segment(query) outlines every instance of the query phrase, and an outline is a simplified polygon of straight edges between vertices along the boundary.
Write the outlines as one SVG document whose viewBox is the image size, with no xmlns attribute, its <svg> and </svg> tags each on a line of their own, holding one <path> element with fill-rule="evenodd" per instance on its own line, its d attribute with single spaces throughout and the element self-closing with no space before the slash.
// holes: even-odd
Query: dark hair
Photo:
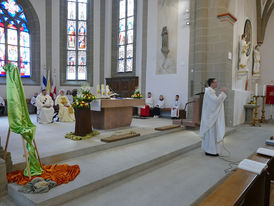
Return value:
<svg viewBox="0 0 274 206">
<path fill-rule="evenodd" d="M 211 85 L 214 81 L 215 80 L 217 79 L 215 78 L 209 78 L 207 82 L 209 87 L 210 85 L 211 87 Z"/>
<path fill-rule="evenodd" d="M 41 92 L 46 91 L 46 89 L 42 89 Z"/>
<path fill-rule="evenodd" d="M 179 95 L 177 95 L 175 96 L 179 98 Z"/>
<path fill-rule="evenodd" d="M 151 92 L 149 92 L 147 93 L 151 95 Z"/>
</svg>

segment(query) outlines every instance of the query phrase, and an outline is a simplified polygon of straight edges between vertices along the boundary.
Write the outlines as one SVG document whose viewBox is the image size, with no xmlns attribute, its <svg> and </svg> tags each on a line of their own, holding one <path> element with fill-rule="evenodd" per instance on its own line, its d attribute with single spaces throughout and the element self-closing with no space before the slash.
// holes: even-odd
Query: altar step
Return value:
<svg viewBox="0 0 274 206">
<path fill-rule="evenodd" d="M 41 194 L 26 194 L 18 192 L 19 186 L 16 184 L 8 184 L 8 193 L 16 202 L 19 206 L 48 205 L 58 205 L 86 194 L 127 177 L 166 161 L 200 146 L 201 142 L 200 138 L 193 131 L 181 131 L 172 134 L 159 136 L 159 137 L 120 146 L 82 156 L 59 163 L 61 164 L 65 163 L 70 165 L 79 164 L 81 171 L 78 177 L 72 182 L 54 188 L 47 193 Z"/>
<path fill-rule="evenodd" d="M 41 158 L 42 163 L 46 165 L 51 164 L 58 163 L 56 162 L 65 161 L 74 158 L 89 154 L 100 151 L 102 151 L 121 146 L 137 142 L 139 142 L 150 139 L 159 137 L 159 136 L 171 134 L 175 132 L 185 131 L 184 130 L 186 129 L 183 127 L 177 127 L 172 129 L 164 131 L 159 131 L 143 135 L 128 139 L 125 139 L 118 141 L 95 145 L 77 149 L 70 151 L 61 152 L 57 154 L 51 155 L 44 157 Z M 13 166 L 13 171 L 18 170 L 24 169 L 25 167 L 25 160 L 14 165 Z"/>
</svg>

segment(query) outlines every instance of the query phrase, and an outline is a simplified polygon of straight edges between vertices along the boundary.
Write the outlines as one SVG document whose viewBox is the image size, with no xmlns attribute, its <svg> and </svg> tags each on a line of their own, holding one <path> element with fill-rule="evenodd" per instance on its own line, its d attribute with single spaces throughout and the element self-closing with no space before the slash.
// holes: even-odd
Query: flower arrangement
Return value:
<svg viewBox="0 0 274 206">
<path fill-rule="evenodd" d="M 89 91 L 91 91 L 91 87 L 87 84 L 84 84 L 79 90 L 78 88 L 77 94 L 74 98 L 75 101 L 72 103 L 72 107 L 75 108 L 90 108 L 90 106 L 89 102 L 90 102 L 96 99 L 96 97 Z"/>
<path fill-rule="evenodd" d="M 131 95 L 131 98 L 135 98 L 140 99 L 144 97 L 142 95 L 139 90 L 140 89 L 136 89 L 133 95 Z"/>
</svg>

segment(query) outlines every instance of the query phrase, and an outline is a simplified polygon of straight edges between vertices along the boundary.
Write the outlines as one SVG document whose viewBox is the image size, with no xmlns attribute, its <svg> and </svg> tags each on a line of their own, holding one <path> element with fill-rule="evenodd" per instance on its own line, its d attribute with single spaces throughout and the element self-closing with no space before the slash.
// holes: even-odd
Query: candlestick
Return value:
<svg viewBox="0 0 274 206">
<path fill-rule="evenodd" d="M 102 96 L 105 96 L 105 91 L 104 84 L 101 84 L 101 90 Z"/>
<path fill-rule="evenodd" d="M 264 85 L 263 88 L 263 96 L 266 96 L 266 85 Z"/>
<path fill-rule="evenodd" d="M 256 83 L 255 86 L 255 96 L 258 96 L 258 83 Z"/>
<path fill-rule="evenodd" d="M 262 102 L 262 112 L 261 110 L 262 114 L 260 122 L 262 123 L 265 123 L 266 122 L 265 117 L 264 113 L 265 115 L 265 98 L 266 98 L 264 94 L 262 97 L 263 101 Z"/>
</svg>

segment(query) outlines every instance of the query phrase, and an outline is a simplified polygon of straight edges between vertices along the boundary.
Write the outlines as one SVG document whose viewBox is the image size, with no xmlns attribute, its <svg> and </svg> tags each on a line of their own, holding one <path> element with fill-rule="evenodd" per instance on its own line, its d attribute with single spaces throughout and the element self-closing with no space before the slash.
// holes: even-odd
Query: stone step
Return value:
<svg viewBox="0 0 274 206">
<path fill-rule="evenodd" d="M 179 132 L 185 130 L 183 129 L 185 128 L 181 127 L 179 128 L 175 128 L 170 130 L 164 131 L 159 131 L 152 133 L 147 134 L 128 139 L 120 140 L 122 141 L 111 142 L 106 144 L 102 144 L 91 146 L 86 147 L 84 148 L 80 148 L 72 151 L 66 152 L 62 152 L 62 150 L 60 150 L 61 152 L 57 154 L 51 155 L 44 157 L 41 158 L 41 160 L 44 165 L 53 164 L 58 162 L 67 160 L 78 157 L 96 152 L 105 150 L 125 145 L 146 140 L 153 138 L 156 138 L 163 135 L 171 134 L 175 132 Z M 18 170 L 24 169 L 25 167 L 25 161 L 24 161 L 13 165 L 13 171 Z"/>
<path fill-rule="evenodd" d="M 38 206 L 49 205 L 58 205 L 91 192 L 112 183 L 144 170 L 182 154 L 200 146 L 201 142 L 200 138 L 193 132 L 189 131 L 182 131 L 138 142 L 109 149 L 78 157 L 64 162 L 60 162 L 60 164 L 64 163 L 72 165 L 77 163 L 80 167 L 81 171 L 78 177 L 72 182 L 54 188 L 47 193 L 41 194 L 26 194 L 18 192 L 19 186 L 16 184 L 8 184 L 8 194 L 14 199 L 18 205 L 27 206 L 40 205 Z"/>
</svg>

